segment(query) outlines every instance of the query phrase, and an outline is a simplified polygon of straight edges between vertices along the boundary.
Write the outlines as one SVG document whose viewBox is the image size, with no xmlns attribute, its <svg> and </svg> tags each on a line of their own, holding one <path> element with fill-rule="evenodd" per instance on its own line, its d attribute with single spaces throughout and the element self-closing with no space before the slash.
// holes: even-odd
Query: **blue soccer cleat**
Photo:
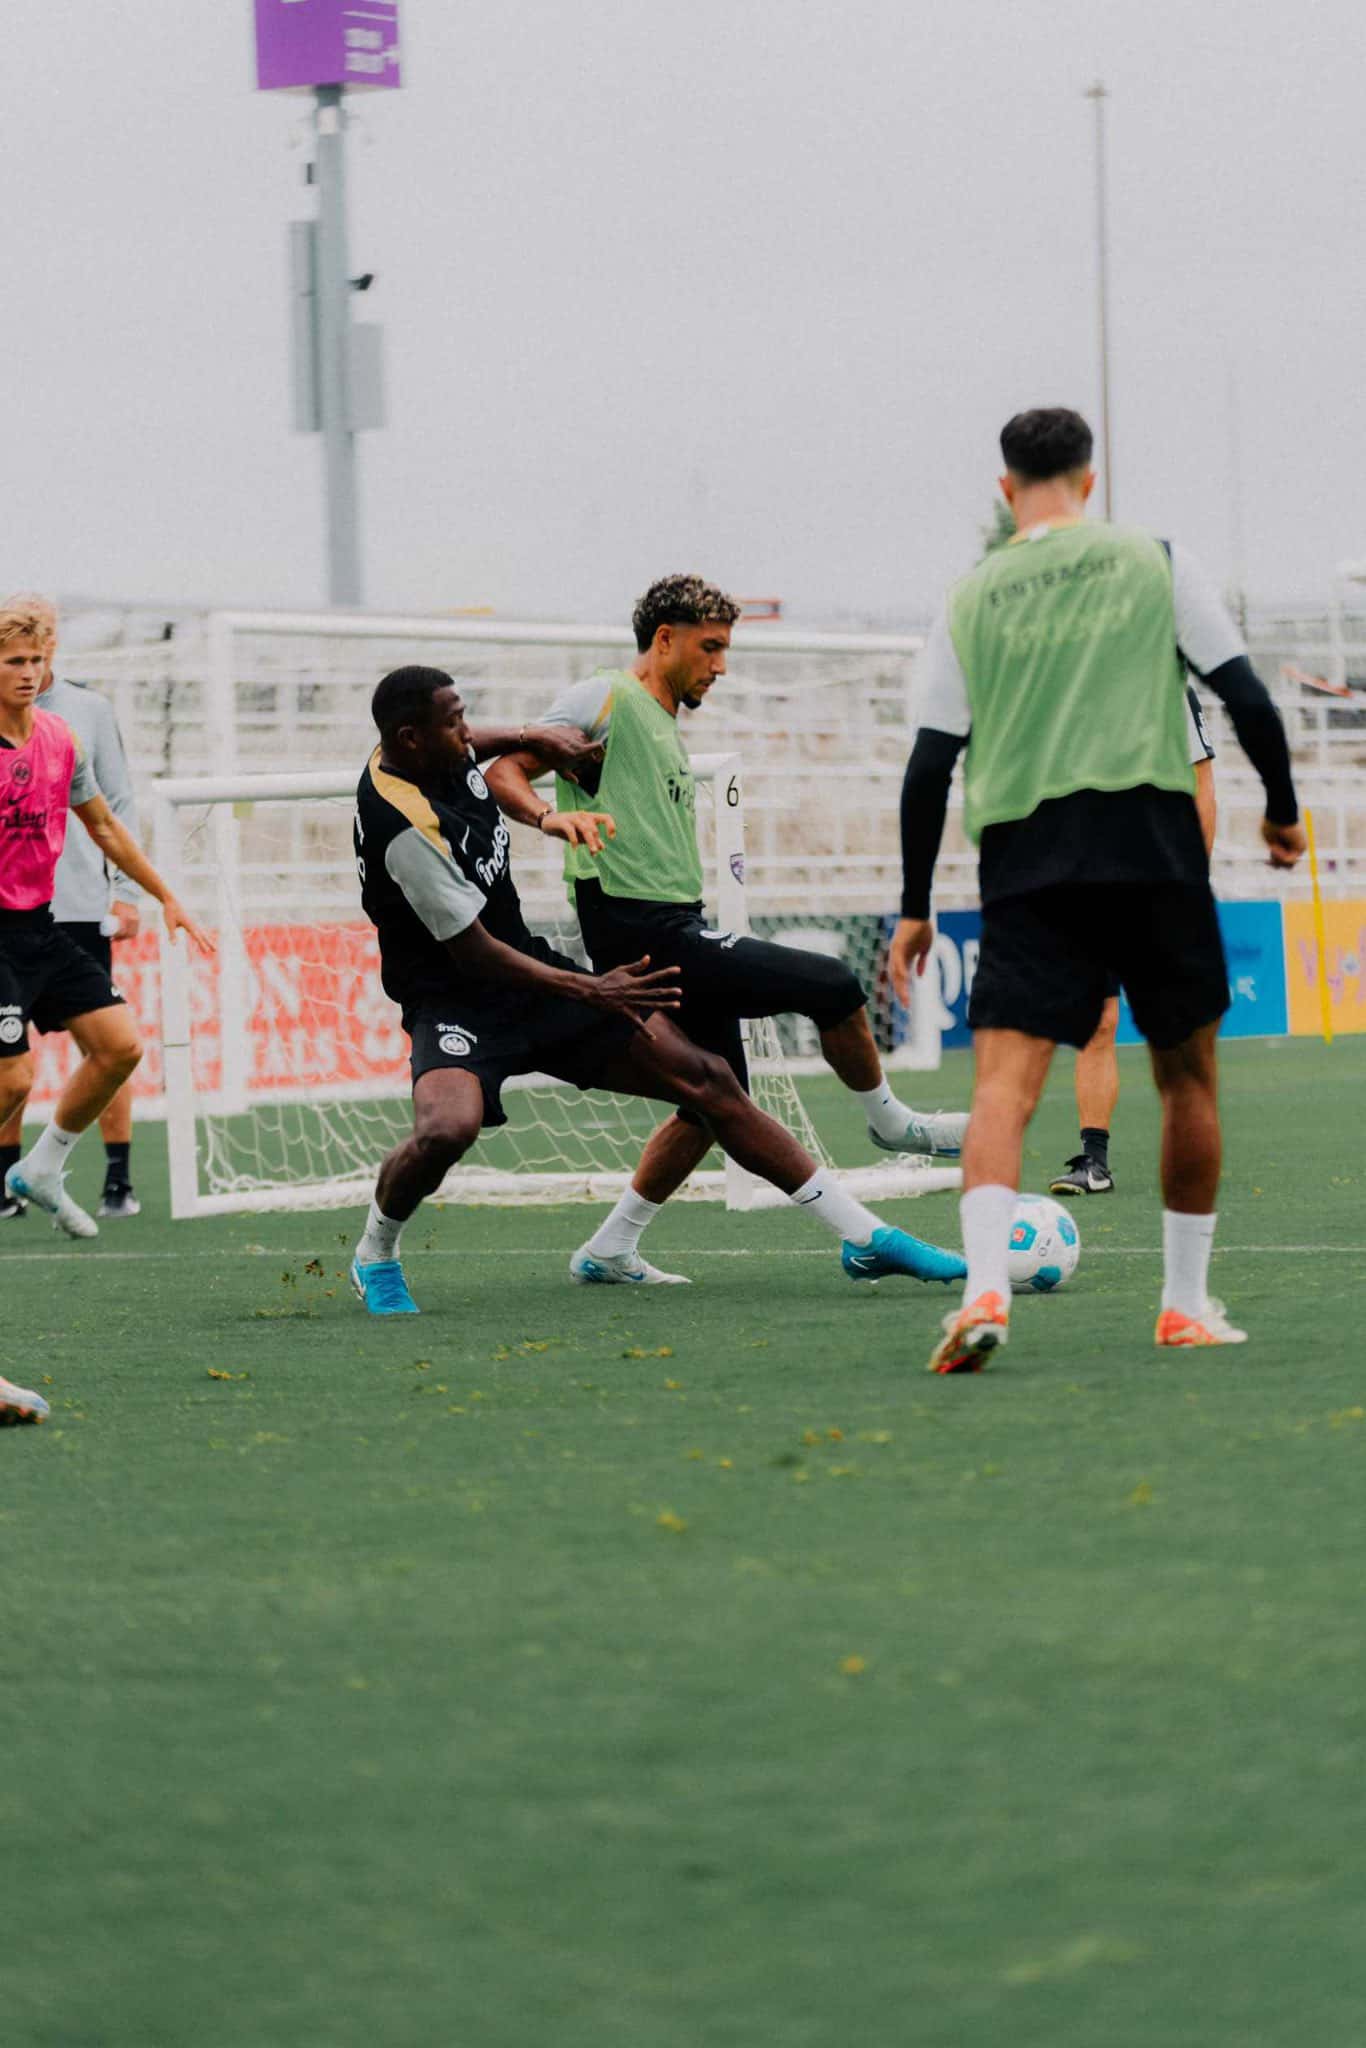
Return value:
<svg viewBox="0 0 1366 2048">
<path fill-rule="evenodd" d="M 966 1278 L 967 1267 L 962 1255 L 933 1246 L 894 1226 L 882 1226 L 875 1230 L 867 1245 L 860 1246 L 846 1240 L 842 1245 L 841 1262 L 845 1273 L 853 1280 L 873 1280 L 894 1275 L 904 1275 L 924 1281 L 952 1282 Z"/>
<path fill-rule="evenodd" d="M 352 1287 L 371 1315 L 384 1316 L 419 1314 L 420 1310 L 408 1290 L 400 1262 L 396 1259 L 362 1264 L 353 1259 L 350 1269 Z"/>
</svg>

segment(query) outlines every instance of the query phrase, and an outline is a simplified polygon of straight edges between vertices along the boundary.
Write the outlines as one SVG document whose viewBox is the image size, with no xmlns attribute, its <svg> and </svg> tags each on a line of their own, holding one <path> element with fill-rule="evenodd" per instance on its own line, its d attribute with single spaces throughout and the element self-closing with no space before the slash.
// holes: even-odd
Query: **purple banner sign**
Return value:
<svg viewBox="0 0 1366 2048">
<path fill-rule="evenodd" d="M 320 85 L 395 87 L 400 85 L 398 0 L 255 0 L 258 87 L 263 90 L 304 89 Z"/>
</svg>

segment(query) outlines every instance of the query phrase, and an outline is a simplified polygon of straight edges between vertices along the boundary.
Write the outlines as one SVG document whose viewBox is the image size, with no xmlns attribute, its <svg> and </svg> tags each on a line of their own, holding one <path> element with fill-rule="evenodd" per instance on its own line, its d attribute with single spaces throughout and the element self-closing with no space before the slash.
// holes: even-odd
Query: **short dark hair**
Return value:
<svg viewBox="0 0 1366 2048">
<path fill-rule="evenodd" d="M 433 667 L 410 665 L 391 671 L 382 678 L 373 693 L 371 705 L 372 717 L 382 736 L 387 739 L 403 725 L 425 725 L 429 717 L 432 700 L 442 688 L 455 686 L 450 674 Z"/>
<path fill-rule="evenodd" d="M 1001 431 L 1000 446 L 1007 468 L 1014 474 L 1035 481 L 1043 481 L 1088 467 L 1093 453 L 1093 434 L 1085 419 L 1075 411 L 1060 407 L 1031 409 L 1014 415 Z"/>
<path fill-rule="evenodd" d="M 732 626 L 741 615 L 741 607 L 737 601 L 695 574 L 675 574 L 655 581 L 635 605 L 632 621 L 638 652 L 648 652 L 659 626 L 679 624 L 695 625 L 715 621 Z"/>
</svg>

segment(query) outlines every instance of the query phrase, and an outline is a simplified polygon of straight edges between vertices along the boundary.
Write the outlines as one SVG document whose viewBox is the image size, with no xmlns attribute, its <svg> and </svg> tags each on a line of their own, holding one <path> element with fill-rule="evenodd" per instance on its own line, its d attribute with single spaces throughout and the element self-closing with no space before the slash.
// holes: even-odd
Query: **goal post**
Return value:
<svg viewBox="0 0 1366 2048">
<path fill-rule="evenodd" d="M 234 769 L 212 776 L 163 779 L 153 785 L 158 860 L 187 905 L 218 934 L 218 956 L 210 963 L 162 931 L 161 950 L 165 1091 L 172 1212 L 175 1217 L 353 1205 L 369 1200 L 380 1159 L 412 1128 L 407 1050 L 397 1008 L 381 992 L 376 935 L 359 911 L 351 839 L 355 769 L 253 774 Z M 596 1091 L 587 1096 L 545 1076 L 527 1076 L 505 1085 L 506 1128 L 490 1131 L 452 1171 L 434 1200 L 517 1203 L 615 1199 L 628 1182 L 660 1106 Z M 721 929 L 749 931 L 742 763 L 737 751 L 694 756 L 708 896 Z M 795 1082 L 807 1059 L 785 1053 L 772 1019 L 746 1025 L 753 1094 L 823 1165 L 831 1162 Z M 516 861 L 527 920 L 572 957 L 584 958 L 549 844 Z M 782 1198 L 716 1153 L 681 1192 L 742 1209 Z M 870 1196 L 917 1193 L 957 1183 L 956 1171 L 908 1161 L 856 1170 L 849 1180 Z M 936 1004 L 916 1004 L 921 1052 L 937 1051 Z"/>
</svg>

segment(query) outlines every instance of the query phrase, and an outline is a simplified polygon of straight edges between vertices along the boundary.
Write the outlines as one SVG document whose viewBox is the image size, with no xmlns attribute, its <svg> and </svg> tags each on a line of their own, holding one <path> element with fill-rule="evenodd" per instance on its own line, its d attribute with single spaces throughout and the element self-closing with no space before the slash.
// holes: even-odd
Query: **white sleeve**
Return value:
<svg viewBox="0 0 1366 2048">
<path fill-rule="evenodd" d="M 940 731 L 965 738 L 971 729 L 971 715 L 966 680 L 953 643 L 946 602 L 941 606 L 932 626 L 921 661 L 919 687 L 916 696 L 916 725 Z"/>
<path fill-rule="evenodd" d="M 534 723 L 547 725 L 575 727 L 592 740 L 604 740 L 610 726 L 611 680 L 598 675 L 569 686 L 557 696 L 546 713 Z"/>
<path fill-rule="evenodd" d="M 1208 573 L 1185 549 L 1173 542 L 1170 549 L 1177 642 L 1186 663 L 1198 676 L 1204 676 L 1247 651 L 1245 641 Z"/>
<path fill-rule="evenodd" d="M 1193 689 L 1188 685 L 1186 691 L 1186 719 L 1189 759 L 1193 765 L 1215 758 L 1215 749 L 1209 738 L 1202 711 Z"/>
<path fill-rule="evenodd" d="M 391 840 L 385 854 L 385 869 L 436 940 L 446 940 L 466 930 L 477 920 L 488 898 L 460 869 L 448 851 L 441 849 L 424 833 L 411 826 Z"/>
</svg>

